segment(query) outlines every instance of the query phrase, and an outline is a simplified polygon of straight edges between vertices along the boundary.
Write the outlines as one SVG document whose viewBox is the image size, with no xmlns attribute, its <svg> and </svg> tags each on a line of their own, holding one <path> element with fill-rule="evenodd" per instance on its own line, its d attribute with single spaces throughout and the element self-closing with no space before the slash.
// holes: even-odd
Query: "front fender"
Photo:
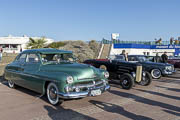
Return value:
<svg viewBox="0 0 180 120">
<path fill-rule="evenodd" d="M 45 86 L 46 88 L 46 83 L 49 82 L 54 82 L 57 86 L 59 90 L 60 91 L 64 91 L 64 87 L 67 83 L 66 82 L 67 76 L 70 76 L 66 73 L 60 72 L 47 72 L 43 71 L 45 72 L 41 72 L 37 75 L 43 79 L 43 93 L 44 95 L 46 91 Z"/>
</svg>

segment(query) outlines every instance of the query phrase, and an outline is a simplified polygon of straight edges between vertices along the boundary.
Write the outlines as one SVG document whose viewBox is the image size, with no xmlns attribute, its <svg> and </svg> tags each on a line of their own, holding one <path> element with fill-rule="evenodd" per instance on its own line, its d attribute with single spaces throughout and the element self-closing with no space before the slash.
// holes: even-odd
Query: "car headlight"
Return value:
<svg viewBox="0 0 180 120">
<path fill-rule="evenodd" d="M 146 72 L 143 72 L 142 75 L 145 76 L 146 76 Z"/>
<path fill-rule="evenodd" d="M 67 79 L 67 83 L 70 84 L 74 82 L 72 81 L 74 81 L 72 76 L 68 76 Z"/>
<path fill-rule="evenodd" d="M 105 78 L 109 78 L 109 72 L 105 72 L 104 75 Z"/>
<path fill-rule="evenodd" d="M 165 69 L 167 70 L 171 70 L 172 67 L 170 66 L 166 66 Z"/>
<path fill-rule="evenodd" d="M 136 73 L 134 72 L 131 73 L 133 77 L 134 79 L 136 77 Z"/>
</svg>

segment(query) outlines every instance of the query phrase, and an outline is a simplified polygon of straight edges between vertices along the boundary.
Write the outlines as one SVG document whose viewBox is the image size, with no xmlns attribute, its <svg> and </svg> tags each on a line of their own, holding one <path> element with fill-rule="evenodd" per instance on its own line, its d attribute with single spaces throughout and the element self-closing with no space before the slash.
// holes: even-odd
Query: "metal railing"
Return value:
<svg viewBox="0 0 180 120">
<path fill-rule="evenodd" d="M 111 40 L 103 39 L 102 42 L 104 44 L 113 44 L 111 43 L 116 44 L 139 44 L 152 45 L 170 45 L 170 41 L 161 41 L 161 43 L 156 43 L 156 41 L 133 41 L 119 40 Z M 175 44 L 175 43 L 172 45 L 180 45 L 180 44 Z"/>
</svg>

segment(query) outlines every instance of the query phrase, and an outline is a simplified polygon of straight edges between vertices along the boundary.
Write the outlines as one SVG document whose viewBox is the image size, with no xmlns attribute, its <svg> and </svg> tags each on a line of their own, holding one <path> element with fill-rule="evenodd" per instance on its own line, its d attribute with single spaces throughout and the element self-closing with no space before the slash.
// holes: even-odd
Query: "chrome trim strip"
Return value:
<svg viewBox="0 0 180 120">
<path fill-rule="evenodd" d="M 30 77 L 32 77 L 38 79 L 42 79 L 43 78 L 45 80 L 50 81 L 59 82 L 56 80 L 50 79 L 42 77 L 29 74 L 23 73 L 18 72 L 9 70 L 5 70 L 5 71 L 10 72 L 16 74 L 25 76 Z"/>
</svg>

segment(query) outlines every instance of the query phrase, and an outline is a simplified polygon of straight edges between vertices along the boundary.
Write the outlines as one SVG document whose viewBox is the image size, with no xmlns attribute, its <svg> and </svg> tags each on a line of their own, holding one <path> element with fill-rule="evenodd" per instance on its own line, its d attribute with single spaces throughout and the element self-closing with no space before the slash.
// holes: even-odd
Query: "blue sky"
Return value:
<svg viewBox="0 0 180 120">
<path fill-rule="evenodd" d="M 180 35 L 180 0 L 0 0 L 0 36 L 6 36 L 9 34 L 16 36 L 21 36 L 25 34 L 29 36 L 44 36 L 52 38 L 58 41 L 61 40 L 100 40 L 104 37 L 105 38 L 110 39 L 111 33 L 120 33 L 120 40 L 153 40 L 156 38 L 162 37 L 163 40 L 168 40 L 172 36 L 176 38 Z"/>
</svg>

